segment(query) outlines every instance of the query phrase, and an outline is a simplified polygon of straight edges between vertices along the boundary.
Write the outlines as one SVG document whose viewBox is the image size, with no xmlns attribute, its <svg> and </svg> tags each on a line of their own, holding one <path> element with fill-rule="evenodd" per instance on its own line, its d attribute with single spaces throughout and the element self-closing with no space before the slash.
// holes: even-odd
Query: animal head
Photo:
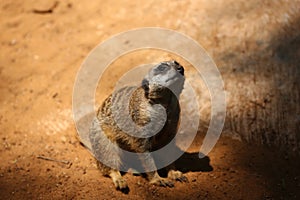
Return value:
<svg viewBox="0 0 300 200">
<path fill-rule="evenodd" d="M 170 91 L 176 95 L 178 97 L 182 91 L 185 79 L 184 74 L 184 69 L 177 61 L 173 60 L 172 61 L 168 61 L 162 62 L 154 66 L 148 73 L 145 77 L 142 82 L 142 86 L 145 91 L 146 96 L 151 99 L 160 99 L 165 97 Z"/>
</svg>

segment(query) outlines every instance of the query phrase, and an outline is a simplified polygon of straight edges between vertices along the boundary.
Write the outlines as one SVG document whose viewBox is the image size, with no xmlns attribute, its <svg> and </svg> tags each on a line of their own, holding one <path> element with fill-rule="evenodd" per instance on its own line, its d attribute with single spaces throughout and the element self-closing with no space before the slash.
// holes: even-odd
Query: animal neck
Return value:
<svg viewBox="0 0 300 200">
<path fill-rule="evenodd" d="M 163 96 L 164 97 L 159 98 L 155 98 L 151 99 L 151 97 L 149 100 L 150 104 L 154 105 L 155 104 L 159 104 L 163 106 L 163 107 L 167 109 L 171 107 L 175 102 L 177 105 L 178 101 L 178 100 L 175 94 L 170 90 L 166 92 Z"/>
</svg>

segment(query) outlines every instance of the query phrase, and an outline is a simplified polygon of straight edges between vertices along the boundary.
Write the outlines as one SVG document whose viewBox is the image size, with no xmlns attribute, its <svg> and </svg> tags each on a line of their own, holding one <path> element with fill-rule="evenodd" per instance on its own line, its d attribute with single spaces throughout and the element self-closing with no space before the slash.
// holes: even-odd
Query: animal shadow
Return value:
<svg viewBox="0 0 300 200">
<path fill-rule="evenodd" d="M 199 157 L 199 153 L 192 153 L 184 152 L 184 153 L 179 159 L 175 161 L 175 166 L 177 170 L 179 170 L 184 173 L 189 172 L 209 172 L 213 170 L 213 168 L 210 164 L 210 159 L 207 155 L 202 158 Z"/>
<path fill-rule="evenodd" d="M 175 167 L 175 169 L 180 171 L 184 173 L 191 172 L 208 172 L 213 171 L 213 167 L 210 164 L 210 158 L 207 156 L 202 156 L 202 158 L 199 157 L 199 152 L 190 153 L 188 152 L 183 152 L 182 156 L 179 157 L 173 164 Z M 161 176 L 166 177 L 167 173 L 167 167 L 166 167 L 164 168 L 163 168 L 158 171 Z"/>
</svg>

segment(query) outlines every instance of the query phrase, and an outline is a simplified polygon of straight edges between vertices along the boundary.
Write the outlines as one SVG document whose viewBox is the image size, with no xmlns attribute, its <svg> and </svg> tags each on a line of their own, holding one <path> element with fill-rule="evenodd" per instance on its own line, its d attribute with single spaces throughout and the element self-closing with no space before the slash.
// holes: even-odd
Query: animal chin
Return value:
<svg viewBox="0 0 300 200">
<path fill-rule="evenodd" d="M 159 89 L 155 90 L 157 89 L 152 90 L 150 89 L 148 96 L 150 99 L 159 99 L 164 97 L 164 89 L 160 89 L 162 88 Z"/>
</svg>

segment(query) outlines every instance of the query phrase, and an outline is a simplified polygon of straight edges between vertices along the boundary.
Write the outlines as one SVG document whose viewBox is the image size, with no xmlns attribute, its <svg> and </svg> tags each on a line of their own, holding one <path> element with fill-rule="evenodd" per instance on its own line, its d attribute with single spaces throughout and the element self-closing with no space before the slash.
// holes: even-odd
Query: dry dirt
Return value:
<svg viewBox="0 0 300 200">
<path fill-rule="evenodd" d="M 263 42 L 274 32 L 284 23 L 289 20 L 289 15 L 284 14 L 299 12 L 299 1 L 279 1 L 275 3 L 255 0 L 251 1 L 217 1 L 213 0 L 189 1 L 83 1 L 75 0 L 57 1 L 47 0 L 41 1 L 25 0 L 0 0 L 0 28 L 1 32 L 0 77 L 0 199 L 300 199 L 300 166 L 299 157 L 273 148 L 246 143 L 223 136 L 208 157 L 202 160 L 197 159 L 197 153 L 201 144 L 201 137 L 197 138 L 185 158 L 178 161 L 179 165 L 189 179 L 188 183 L 176 183 L 174 188 L 164 188 L 152 186 L 142 177 L 125 174 L 125 179 L 129 182 L 130 192 L 126 194 L 116 191 L 110 179 L 103 177 L 97 169 L 93 158 L 77 139 L 72 117 L 72 91 L 77 72 L 84 59 L 95 46 L 114 34 L 134 28 L 149 26 L 158 26 L 178 30 L 192 37 L 203 45 L 216 61 L 224 75 L 229 68 L 227 60 L 239 58 L 233 57 L 222 58 L 230 53 L 247 54 L 247 49 L 254 51 L 265 47 Z M 111 91 L 114 83 L 125 69 L 137 63 L 144 63 L 152 60 L 155 56 L 147 56 L 147 52 L 143 52 L 137 56 L 132 56 L 123 67 L 115 70 L 107 84 L 100 87 L 103 94 L 98 96 L 98 104 Z M 261 38 L 254 44 L 248 39 L 261 30 Z M 268 20 L 266 28 L 262 29 L 263 20 Z M 44 160 L 49 157 L 53 160 Z"/>
</svg>

